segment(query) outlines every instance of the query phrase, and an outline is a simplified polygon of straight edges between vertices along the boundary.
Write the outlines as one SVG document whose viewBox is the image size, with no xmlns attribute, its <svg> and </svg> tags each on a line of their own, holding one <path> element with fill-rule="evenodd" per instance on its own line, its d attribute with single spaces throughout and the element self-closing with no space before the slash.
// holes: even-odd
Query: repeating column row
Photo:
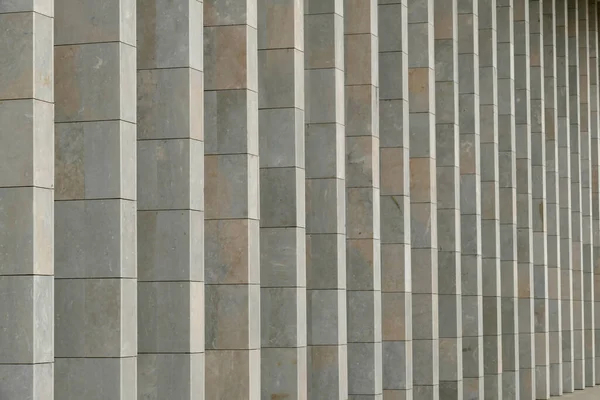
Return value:
<svg viewBox="0 0 600 400">
<path fill-rule="evenodd" d="M 593 0 L 69 0 L 4 1 L 0 4 L 0 361 L 0 397 L 12 399 L 249 399 L 406 400 L 545 399 L 596 385 L 600 377 L 600 288 L 599 121 L 598 4 Z"/>
</svg>

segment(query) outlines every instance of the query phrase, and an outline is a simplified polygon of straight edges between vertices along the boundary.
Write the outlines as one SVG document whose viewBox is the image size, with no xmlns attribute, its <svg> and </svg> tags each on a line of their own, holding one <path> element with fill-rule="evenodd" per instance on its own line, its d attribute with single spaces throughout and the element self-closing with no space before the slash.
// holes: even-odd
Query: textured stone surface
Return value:
<svg viewBox="0 0 600 400">
<path fill-rule="evenodd" d="M 573 352 L 574 376 L 573 381 L 575 389 L 583 389 L 585 385 L 584 341 L 583 322 L 583 276 L 582 272 L 583 248 L 582 166 L 583 162 L 581 145 L 584 126 L 581 109 L 586 110 L 586 102 L 582 108 L 581 73 L 581 67 L 580 54 L 588 53 L 580 48 L 580 43 L 586 43 L 580 32 L 580 25 L 586 25 L 583 15 L 580 22 L 579 0 L 568 0 L 568 19 L 569 24 L 568 37 L 569 59 L 569 96 L 570 118 L 571 184 L 572 241 L 573 245 L 572 260 L 573 326 Z M 587 35 L 587 28 L 584 33 Z"/>
<path fill-rule="evenodd" d="M 548 269 L 547 274 L 547 290 L 548 302 L 546 308 L 546 316 L 548 323 L 548 359 L 549 365 L 548 378 L 550 395 L 554 396 L 561 395 L 563 391 L 562 380 L 562 343 L 560 295 L 561 285 L 560 209 L 559 172 L 558 116 L 557 81 L 558 64 L 556 16 L 557 0 L 547 0 L 542 3 L 543 20 L 542 24 L 544 80 L 544 131 L 545 135 L 546 201 L 546 252 Z"/>
<path fill-rule="evenodd" d="M 600 338 L 599 334 L 600 324 L 600 320 L 597 314 L 600 309 L 600 293 L 600 282 L 599 284 L 596 277 L 600 272 L 599 266 L 600 258 L 600 193 L 599 174 L 600 161 L 599 157 L 600 153 L 600 103 L 599 70 L 598 57 L 599 53 L 598 38 L 600 20 L 598 17 L 599 9 L 596 2 L 590 2 L 590 124 L 592 165 L 591 169 L 592 189 L 592 221 L 593 243 L 592 280 L 593 284 L 592 290 L 594 302 L 592 315 L 594 323 L 594 331 L 593 335 L 595 355 L 594 365 L 595 369 L 595 380 L 596 384 L 600 384 Z"/>
<path fill-rule="evenodd" d="M 479 155 L 481 182 L 481 243 L 482 265 L 483 327 L 484 391 L 484 397 L 493 400 L 502 399 L 502 334 L 500 248 L 499 180 L 498 147 L 498 100 L 497 17 L 497 0 L 479 0 L 478 5 L 479 27 L 479 66 L 480 104 L 479 108 L 480 128 L 480 151 Z"/>
<path fill-rule="evenodd" d="M 479 3 L 474 0 L 467 1 L 461 0 L 458 5 L 458 50 L 460 129 L 460 192 L 461 238 L 462 319 L 464 394 L 464 399 L 484 399 L 484 363 L 482 273 L 482 242 L 481 169 L 480 162 L 481 140 L 480 122 L 479 39 Z"/>
<path fill-rule="evenodd" d="M 346 227 L 347 231 L 346 254 L 348 367 L 349 399 L 377 398 L 382 396 L 382 342 L 380 211 L 379 166 L 379 128 L 377 122 L 379 115 L 379 103 L 377 99 L 379 82 L 378 51 L 378 8 L 375 1 L 344 0 L 345 100 L 346 117 L 345 124 L 346 144 L 345 148 L 346 170 Z"/>
<path fill-rule="evenodd" d="M 560 229 L 561 245 L 560 250 L 561 282 L 561 317 L 562 339 L 563 373 L 563 391 L 567 393 L 573 392 L 574 388 L 573 338 L 572 285 L 572 259 L 571 255 L 573 251 L 572 242 L 571 219 L 571 170 L 570 133 L 569 80 L 569 57 L 568 33 L 569 25 L 567 0 L 557 0 L 556 18 L 557 26 L 557 97 L 558 119 L 559 171 Z"/>
<path fill-rule="evenodd" d="M 515 91 L 514 48 L 515 44 L 513 16 L 514 12 L 513 1 L 497 1 L 497 11 L 498 106 L 498 148 L 500 227 L 501 285 L 503 390 L 504 399 L 519 399 L 519 341 L 517 255 L 517 213 L 516 168 L 515 110 L 514 95 Z"/>
<path fill-rule="evenodd" d="M 600 259 L 598 33 L 597 0 L 239 0 L 0 0 L 0 365 L 0 399 L 287 400 L 501 400 L 565 398 L 589 398 L 598 377 Z"/>
<path fill-rule="evenodd" d="M 305 169 L 304 86 L 304 7 L 302 2 L 287 0 L 275 4 L 266 0 L 259 0 L 258 5 L 258 41 L 260 196 L 261 324 L 261 398 L 270 399 L 285 395 L 292 399 L 307 400 L 307 347 L 306 244 Z"/>
<path fill-rule="evenodd" d="M 380 86 L 379 101 L 381 209 L 381 255 L 382 327 L 383 399 L 412 398 L 412 327 L 410 206 L 409 155 L 408 42 L 407 15 L 407 0 L 399 0 L 392 2 L 380 2 L 378 7 L 379 23 L 379 78 Z"/>
<path fill-rule="evenodd" d="M 410 42 L 408 57 L 408 73 L 410 148 L 411 253 L 412 265 L 412 309 L 413 321 L 412 325 L 413 351 L 413 396 L 414 400 L 437 399 L 439 388 L 439 341 L 438 270 L 437 209 L 436 158 L 435 131 L 436 115 L 434 37 L 434 0 L 420 2 L 407 2 L 408 34 Z M 411 46 L 428 50 L 423 52 L 410 51 Z"/>
<path fill-rule="evenodd" d="M 8 1 L 0 5 L 0 51 L 3 55 L 0 64 L 0 297 L 0 394 L 8 400 L 31 399 L 50 400 L 54 399 L 54 256 L 54 145 L 53 141 L 54 129 L 53 0 L 41 2 Z"/>
<path fill-rule="evenodd" d="M 204 4 L 204 96 L 206 142 L 205 171 L 205 190 L 206 284 L 205 295 L 206 311 L 206 386 L 205 399 L 259 399 L 261 395 L 260 374 L 261 347 L 260 328 L 260 240 L 259 222 L 260 214 L 259 177 L 258 86 L 257 1 L 222 2 L 207 0 Z M 190 18 L 190 24 L 199 22 Z"/>
<path fill-rule="evenodd" d="M 56 27 L 55 68 L 56 91 L 55 164 L 56 186 L 55 258 L 57 275 L 55 283 L 56 364 L 54 385 L 56 398 L 75 399 L 83 397 L 93 399 L 105 398 L 128 399 L 137 397 L 136 359 L 138 334 L 137 317 L 136 145 L 136 94 L 135 2 L 128 0 L 111 0 L 102 7 L 96 2 L 61 0 L 55 2 Z M 95 379 L 98 385 L 85 385 Z"/>
<path fill-rule="evenodd" d="M 437 215 L 437 225 L 439 245 L 438 256 L 439 291 L 438 303 L 439 311 L 439 364 L 440 396 L 450 399 L 463 399 L 463 335 L 461 299 L 461 263 L 460 154 L 459 131 L 459 35 L 457 22 L 458 16 L 457 1 L 435 1 L 434 20 L 436 111 L 436 143 Z"/>
</svg>

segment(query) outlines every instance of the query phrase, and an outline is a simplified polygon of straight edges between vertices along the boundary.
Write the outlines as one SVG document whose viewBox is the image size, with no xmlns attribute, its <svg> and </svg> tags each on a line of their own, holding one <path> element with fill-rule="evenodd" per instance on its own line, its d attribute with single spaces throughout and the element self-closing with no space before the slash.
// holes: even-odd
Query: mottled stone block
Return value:
<svg viewBox="0 0 600 400">
<path fill-rule="evenodd" d="M 121 42 L 112 42 L 108 43 L 98 43 L 57 46 L 55 50 L 55 94 L 56 98 L 55 115 L 56 122 L 76 122 L 119 119 L 130 122 L 135 123 L 136 119 L 136 98 L 135 81 L 136 52 L 135 48 Z"/>
<path fill-rule="evenodd" d="M 56 202 L 55 207 L 56 218 L 55 229 L 55 252 L 56 274 L 58 278 L 115 278 L 120 277 L 135 278 L 137 273 L 136 242 L 136 210 L 134 201 L 116 200 L 74 201 Z"/>
<path fill-rule="evenodd" d="M 55 347 L 58 358 L 87 359 L 109 357 L 135 357 L 137 353 L 137 308 L 136 281 L 132 279 L 93 279 L 58 279 L 55 283 L 56 290 L 55 307 Z M 62 386 L 65 391 L 68 386 L 63 378 L 57 377 L 57 386 Z M 82 299 L 74 303 L 73 299 Z"/>
</svg>

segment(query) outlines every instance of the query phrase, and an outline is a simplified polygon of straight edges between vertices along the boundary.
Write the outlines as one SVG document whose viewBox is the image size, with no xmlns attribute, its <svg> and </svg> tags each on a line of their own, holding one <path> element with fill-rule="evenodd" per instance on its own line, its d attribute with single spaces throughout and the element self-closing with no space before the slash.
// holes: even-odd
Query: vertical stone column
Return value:
<svg viewBox="0 0 600 400">
<path fill-rule="evenodd" d="M 257 0 L 250 0 L 235 3 L 216 0 L 204 0 L 205 144 L 205 293 L 206 399 L 222 400 L 226 399 L 255 400 L 260 398 L 260 339 L 260 293 L 259 194 L 257 38 Z"/>
<path fill-rule="evenodd" d="M 556 39 L 557 69 L 557 126 L 559 186 L 560 220 L 559 228 L 560 238 L 560 260 L 561 278 L 560 283 L 562 346 L 562 353 L 563 361 L 562 376 L 563 392 L 569 393 L 574 391 L 573 380 L 574 367 L 573 360 L 573 334 L 572 299 L 572 256 L 571 197 L 570 138 L 569 74 L 568 32 L 569 28 L 568 11 L 568 0 L 556 0 Z"/>
<path fill-rule="evenodd" d="M 482 274 L 481 199 L 480 148 L 479 69 L 479 21 L 477 0 L 460 0 L 458 6 L 459 87 L 460 121 L 460 189 L 461 233 L 462 315 L 463 343 L 463 367 L 465 399 L 484 399 L 484 370 Z"/>
<path fill-rule="evenodd" d="M 558 128 L 557 97 L 557 62 L 556 19 L 556 0 L 543 0 L 543 29 L 544 115 L 545 149 L 546 159 L 545 163 L 546 173 L 546 209 L 547 261 L 547 289 L 548 301 L 546 311 L 548 322 L 549 375 L 548 375 L 550 395 L 557 396 L 562 395 L 562 344 L 561 321 L 560 292 L 561 275 L 560 268 L 560 216 L 559 185 Z"/>
<path fill-rule="evenodd" d="M 514 63 L 513 0 L 498 0 L 497 6 L 498 96 L 498 152 L 499 174 L 500 236 L 501 268 L 502 348 L 503 380 L 503 395 L 506 400 L 519 398 L 519 338 L 518 334 L 519 330 L 517 295 L 517 236 L 516 225 L 517 219 L 515 129 Z"/>
<path fill-rule="evenodd" d="M 593 290 L 594 296 L 594 322 L 595 372 L 596 384 L 600 383 L 600 318 L 598 314 L 600 310 L 600 190 L 600 180 L 599 176 L 600 160 L 600 105 L 599 46 L 600 20 L 599 16 L 600 10 L 596 1 L 590 0 L 590 120 L 592 169 L 591 173 L 592 183 L 593 246 L 594 244 L 592 265 L 594 277 L 594 286 Z"/>
<path fill-rule="evenodd" d="M 440 398 L 455 399 L 463 399 L 463 358 L 461 280 L 460 176 L 459 119 L 459 91 L 458 80 L 459 76 L 458 51 L 458 13 L 456 0 L 436 0 L 434 14 L 435 55 L 436 147 L 437 214 L 438 252 L 439 295 L 438 299 L 439 315 L 439 362 Z"/>
<path fill-rule="evenodd" d="M 304 108 L 304 3 L 292 0 L 279 1 L 275 4 L 268 0 L 258 0 L 258 48 L 260 191 L 261 333 L 261 398 L 271 399 L 283 394 L 295 399 L 307 399 L 306 263 L 304 143 L 305 139 Z"/>
<path fill-rule="evenodd" d="M 480 99 L 479 111 L 480 125 L 480 151 L 479 156 L 481 180 L 480 194 L 481 198 L 482 273 L 483 321 L 484 398 L 491 400 L 502 400 L 502 335 L 500 263 L 500 235 L 498 145 L 498 128 L 497 45 L 496 0 L 479 0 L 478 5 L 479 27 L 479 65 Z"/>
<path fill-rule="evenodd" d="M 590 27 L 589 0 L 579 0 L 579 66 L 580 88 L 580 125 L 581 201 L 582 221 L 581 225 L 582 233 L 581 280 L 582 284 L 579 288 L 581 295 L 583 314 L 582 318 L 583 340 L 583 355 L 585 370 L 584 376 L 585 386 L 594 386 L 595 376 L 594 366 L 593 319 L 592 295 L 593 287 L 593 271 L 592 267 L 593 257 L 592 211 L 591 162 L 590 107 L 590 81 L 589 76 L 590 60 L 589 41 Z"/>
<path fill-rule="evenodd" d="M 517 208 L 517 237 L 518 283 L 519 344 L 520 394 L 521 400 L 531 400 L 535 398 L 535 356 L 533 295 L 534 297 L 533 272 L 533 244 L 531 135 L 530 73 L 529 0 L 514 0 L 514 23 L 515 113 Z"/>
<path fill-rule="evenodd" d="M 379 80 L 380 84 L 379 101 L 381 208 L 381 258 L 383 385 L 383 400 L 395 400 L 399 398 L 412 399 L 412 326 L 410 200 L 409 139 L 408 55 L 407 0 L 395 0 L 393 1 L 380 1 L 378 6 L 379 24 Z"/>
<path fill-rule="evenodd" d="M 343 2 L 334 0 L 307 0 L 305 4 L 304 30 L 305 34 L 306 142 L 306 212 L 308 357 L 308 399 L 319 398 L 346 400 L 348 397 L 346 287 L 345 150 L 344 101 Z"/>
<path fill-rule="evenodd" d="M 29 399 L 54 400 L 53 382 L 54 378 L 54 196 L 54 110 L 53 33 L 54 1 L 0 2 L 0 52 L 3 58 L 0 62 L 0 174 L 0 293 L 0 309 L 0 382 L 2 397 L 11 400 Z"/>
<path fill-rule="evenodd" d="M 346 116 L 345 125 L 346 147 L 346 222 L 347 232 L 346 249 L 347 271 L 347 299 L 348 375 L 349 399 L 382 398 L 381 273 L 379 164 L 378 87 L 378 18 L 376 1 L 344 0 L 345 45 L 345 102 Z"/>
<path fill-rule="evenodd" d="M 584 348 L 583 325 L 582 261 L 582 217 L 581 160 L 580 137 L 581 131 L 580 94 L 579 27 L 579 0 L 568 0 L 568 21 L 569 77 L 570 137 L 571 164 L 572 248 L 572 289 L 573 309 L 574 389 L 584 389 Z"/>
<path fill-rule="evenodd" d="M 413 340 L 413 400 L 439 399 L 439 335 L 438 314 L 437 201 L 435 126 L 435 109 L 434 12 L 434 0 L 427 0 L 418 2 L 408 1 L 408 35 L 410 42 L 408 58 L 409 70 L 408 84 L 409 89 L 410 133 L 410 167 L 411 235 L 412 276 Z"/>
<path fill-rule="evenodd" d="M 201 2 L 153 0 L 138 1 L 138 64 L 138 133 L 137 137 L 138 175 L 138 241 L 139 255 L 138 278 L 138 330 L 139 334 L 138 355 L 138 390 L 140 398 L 201 398 L 204 394 L 204 380 L 196 377 L 204 375 L 204 158 L 202 24 L 203 6 Z M 172 24 L 175 18 L 182 24 Z"/>
<path fill-rule="evenodd" d="M 55 2 L 55 93 L 56 97 L 55 120 L 56 175 L 55 232 L 55 397 L 64 400 L 86 398 L 136 399 L 137 387 L 136 359 L 138 346 L 137 321 L 136 154 L 136 3 L 124 0 L 96 1 L 60 0 Z"/>
<path fill-rule="evenodd" d="M 545 90 L 544 27 L 543 0 L 533 0 L 529 2 L 530 22 L 530 87 L 531 129 L 532 220 L 533 238 L 532 246 L 533 254 L 533 274 L 534 318 L 535 386 L 536 399 L 549 399 L 550 395 L 549 364 L 549 325 L 547 231 L 546 166 Z"/>
<path fill-rule="evenodd" d="M 590 158 L 589 175 L 591 192 L 590 196 L 591 222 L 591 260 L 585 265 L 584 278 L 584 287 L 586 291 L 585 317 L 586 321 L 586 368 L 586 385 L 593 386 L 600 382 L 598 375 L 596 360 L 597 355 L 595 326 L 597 322 L 595 315 L 595 302 L 598 297 L 595 293 L 595 273 L 600 247 L 597 239 L 600 232 L 600 208 L 598 204 L 598 154 L 599 146 L 598 142 L 599 124 L 598 104 L 599 100 L 598 93 L 598 26 L 597 1 L 590 0 L 588 13 L 589 17 L 589 40 L 588 44 L 589 54 L 587 62 L 589 70 L 588 76 L 589 82 L 589 133 L 590 139 L 589 154 Z"/>
</svg>

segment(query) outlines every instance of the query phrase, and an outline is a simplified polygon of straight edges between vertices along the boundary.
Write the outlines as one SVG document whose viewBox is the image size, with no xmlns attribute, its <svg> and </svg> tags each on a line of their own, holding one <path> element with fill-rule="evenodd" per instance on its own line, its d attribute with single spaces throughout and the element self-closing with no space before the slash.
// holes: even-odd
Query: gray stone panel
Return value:
<svg viewBox="0 0 600 400">
<path fill-rule="evenodd" d="M 137 399 L 136 363 L 138 334 L 137 313 L 136 145 L 136 31 L 136 4 L 129 0 L 112 0 L 100 7 L 97 2 L 60 0 L 55 2 L 55 27 L 56 45 L 54 50 L 56 106 L 55 111 L 55 174 L 57 191 L 55 206 L 55 261 L 56 265 L 55 298 L 55 396 L 62 399 L 95 398 Z M 88 385 L 91 380 L 96 380 L 98 385 Z"/>
<path fill-rule="evenodd" d="M 502 345 L 500 243 L 498 137 L 498 122 L 497 41 L 496 0 L 479 0 L 478 6 L 479 26 L 479 67 L 480 103 L 479 107 L 480 129 L 480 151 L 479 155 L 481 188 L 481 229 L 483 320 L 483 335 L 484 345 L 483 349 L 484 371 L 484 398 L 492 400 L 502 399 Z"/>
<path fill-rule="evenodd" d="M 379 113 L 378 90 L 379 85 L 378 46 L 378 9 L 376 1 L 344 0 L 345 113 L 346 205 L 347 316 L 348 362 L 348 399 L 382 398 L 382 343 L 381 266 L 379 162 Z"/>
<path fill-rule="evenodd" d="M 409 160 L 408 51 L 407 0 L 379 1 L 378 11 L 379 17 L 379 79 L 380 85 L 379 102 L 381 206 L 381 266 L 383 365 L 383 396 L 384 400 L 408 399 L 412 398 L 412 327 L 410 197 Z"/>
<path fill-rule="evenodd" d="M 580 42 L 586 43 L 580 31 L 581 25 L 587 25 L 584 20 L 580 21 L 579 15 L 580 13 L 579 0 L 568 0 L 569 33 L 568 38 L 569 60 L 569 101 L 570 115 L 571 189 L 572 240 L 573 244 L 572 259 L 573 328 L 574 374 L 574 389 L 583 389 L 585 384 L 584 340 L 583 323 L 583 275 L 582 271 L 583 249 L 582 176 L 582 161 L 581 138 L 582 128 L 584 127 L 581 109 L 587 109 L 586 102 L 582 108 L 581 73 L 581 67 L 580 54 L 588 53 L 580 48 Z M 584 33 L 587 37 L 587 27 Z"/>
<path fill-rule="evenodd" d="M 560 253 L 561 285 L 560 295 L 561 299 L 561 318 L 563 369 L 563 391 L 569 393 L 574 391 L 573 337 L 572 286 L 572 252 L 571 199 L 571 165 L 570 137 L 569 76 L 569 57 L 568 32 L 570 24 L 568 17 L 568 0 L 556 0 L 557 43 L 557 104 L 558 126 L 557 136 L 558 140 L 559 197 L 560 207 L 560 236 L 561 240 Z"/>
<path fill-rule="evenodd" d="M 459 121 L 459 40 L 457 3 L 455 0 L 447 1 L 435 1 L 434 20 L 435 49 L 436 127 L 436 153 L 437 207 L 438 256 L 439 292 L 438 300 L 439 314 L 439 360 L 440 398 L 463 399 L 463 339 L 461 285 L 461 224 L 460 205 L 461 193 Z"/>
<path fill-rule="evenodd" d="M 517 235 L 518 287 L 519 341 L 519 371 L 520 399 L 525 400 L 535 400 L 535 364 L 534 307 L 533 239 L 532 204 L 531 126 L 530 53 L 529 0 L 514 0 L 514 27 L 515 109 L 515 130 L 517 206 Z"/>
<path fill-rule="evenodd" d="M 257 1 L 222 2 L 210 0 L 204 2 L 204 108 L 205 150 L 204 173 L 205 211 L 205 336 L 206 399 L 222 399 L 237 398 L 251 400 L 260 399 L 260 256 L 259 222 L 260 214 L 259 179 L 258 85 Z"/>
<path fill-rule="evenodd" d="M 276 3 L 266 0 L 259 0 L 258 5 L 258 79 L 260 178 L 260 197 L 261 351 L 261 398 L 269 399 L 284 395 L 297 400 L 307 400 L 307 329 L 305 201 L 305 129 L 304 110 L 305 104 L 304 65 L 304 7 L 302 2 L 287 0 Z"/>
<path fill-rule="evenodd" d="M 502 345 L 503 387 L 503 399 L 519 399 L 519 339 L 517 257 L 517 218 L 515 116 L 515 74 L 514 63 L 515 55 L 513 51 L 515 45 L 513 16 L 514 11 L 513 0 L 497 2 L 496 15 L 497 19 L 498 101 L 498 155 L 499 177 L 500 239 L 501 274 Z"/>
<path fill-rule="evenodd" d="M 546 221 L 547 279 L 547 289 L 548 301 L 546 311 L 548 327 L 549 385 L 550 395 L 557 396 L 563 394 L 562 377 L 562 339 L 560 293 L 561 283 L 560 212 L 559 163 L 557 79 L 558 68 L 557 35 L 556 22 L 557 0 L 544 0 L 542 5 L 543 17 L 543 54 L 544 90 L 543 94 L 544 108 L 545 157 L 546 181 Z"/>
<path fill-rule="evenodd" d="M 530 23 L 530 94 L 531 130 L 532 224 L 533 291 L 534 303 L 534 343 L 533 347 L 535 367 L 535 393 L 537 399 L 548 399 L 550 395 L 549 330 L 548 269 L 548 238 L 547 234 L 548 220 L 546 154 L 545 82 L 544 29 L 543 1 L 533 1 L 529 3 Z"/>
<path fill-rule="evenodd" d="M 578 5 L 579 11 L 580 102 L 580 112 L 581 184 L 582 230 L 582 254 L 581 258 L 582 280 L 582 286 L 578 289 L 582 292 L 583 322 L 582 320 L 583 339 L 584 379 L 586 387 L 592 387 L 595 383 L 595 350 L 593 342 L 593 258 L 592 186 L 591 123 L 591 94 L 590 45 L 591 41 L 590 36 L 590 10 L 591 6 L 589 1 L 580 0 Z"/>
<path fill-rule="evenodd" d="M 19 1 L 0 4 L 0 51 L 3 55 L 0 65 L 0 183 L 0 284 L 0 344 L 0 394 L 8 400 L 29 399 L 54 400 L 54 206 L 54 80 L 53 57 L 54 33 L 53 2 L 30 4 Z"/>
<path fill-rule="evenodd" d="M 435 136 L 436 111 L 434 24 L 434 0 L 407 3 L 408 36 L 410 40 L 408 55 L 408 73 L 410 148 L 411 258 L 412 266 L 412 297 L 413 379 L 413 399 L 418 400 L 439 399 L 439 338 L 438 267 L 437 212 L 436 153 Z"/>
<path fill-rule="evenodd" d="M 481 172 L 480 154 L 481 150 L 479 58 L 480 51 L 479 38 L 479 2 L 472 0 L 460 0 L 458 4 L 458 46 L 460 130 L 460 191 L 461 237 L 462 319 L 464 394 L 464 399 L 484 399 L 484 347 L 483 332 L 482 237 Z"/>
<path fill-rule="evenodd" d="M 600 326 L 600 318 L 596 315 L 600 309 L 600 284 L 597 277 L 600 272 L 599 266 L 600 258 L 600 204 L 599 200 L 600 196 L 599 190 L 600 142 L 600 107 L 599 67 L 598 60 L 599 51 L 598 40 L 600 18 L 598 14 L 600 10 L 596 2 L 590 1 L 590 123 L 591 145 L 592 168 L 591 172 L 592 184 L 592 211 L 593 253 L 594 257 L 592 261 L 593 281 L 593 313 L 592 313 L 594 333 L 593 334 L 595 359 L 594 363 L 595 373 L 595 384 L 600 383 L 600 338 L 599 334 Z"/>
<path fill-rule="evenodd" d="M 306 158 L 306 212 L 307 328 L 308 398 L 348 399 L 347 299 L 346 294 L 347 267 L 346 244 L 346 171 L 344 61 L 344 9 L 342 0 L 307 0 L 304 5 L 304 49 L 306 132 L 305 140 Z"/>
</svg>

